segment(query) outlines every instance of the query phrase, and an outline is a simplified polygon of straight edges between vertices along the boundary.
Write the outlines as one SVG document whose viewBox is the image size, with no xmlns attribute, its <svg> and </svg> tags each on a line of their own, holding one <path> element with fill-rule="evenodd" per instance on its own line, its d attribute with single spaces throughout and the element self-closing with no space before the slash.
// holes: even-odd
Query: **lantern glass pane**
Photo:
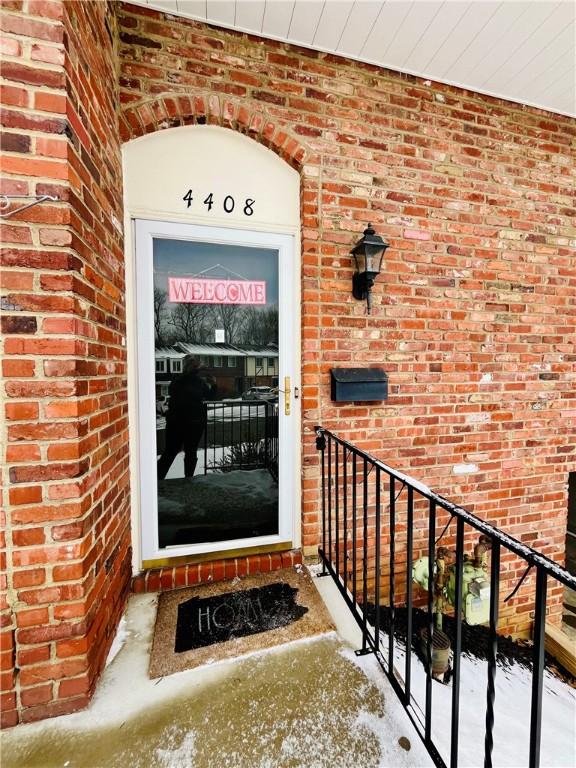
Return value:
<svg viewBox="0 0 576 768">
<path fill-rule="evenodd" d="M 358 254 L 354 252 L 353 254 L 356 270 L 359 274 L 365 271 L 364 266 L 364 254 L 362 253 Z"/>
<path fill-rule="evenodd" d="M 366 251 L 366 272 L 372 272 L 379 273 L 384 250 L 379 246 L 373 246 L 367 245 L 365 249 Z"/>
</svg>

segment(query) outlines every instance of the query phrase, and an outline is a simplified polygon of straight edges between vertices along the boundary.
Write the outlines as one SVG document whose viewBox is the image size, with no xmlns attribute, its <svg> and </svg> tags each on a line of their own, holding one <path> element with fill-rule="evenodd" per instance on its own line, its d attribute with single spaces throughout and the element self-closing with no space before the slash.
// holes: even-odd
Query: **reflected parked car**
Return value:
<svg viewBox="0 0 576 768">
<path fill-rule="evenodd" d="M 278 389 L 273 390 L 270 386 L 254 386 L 245 391 L 242 395 L 242 400 L 258 400 L 267 401 L 276 399 L 278 395 Z"/>
</svg>

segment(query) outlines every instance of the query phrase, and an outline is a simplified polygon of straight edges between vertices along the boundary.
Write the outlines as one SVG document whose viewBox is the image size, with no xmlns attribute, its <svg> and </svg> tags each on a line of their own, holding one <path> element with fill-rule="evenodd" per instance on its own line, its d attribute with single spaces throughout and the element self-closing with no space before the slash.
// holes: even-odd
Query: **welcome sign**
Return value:
<svg viewBox="0 0 576 768">
<path fill-rule="evenodd" d="M 191 278 L 168 277 L 169 301 L 179 303 L 222 304 L 266 305 L 266 281 L 233 280 L 223 279 Z"/>
</svg>

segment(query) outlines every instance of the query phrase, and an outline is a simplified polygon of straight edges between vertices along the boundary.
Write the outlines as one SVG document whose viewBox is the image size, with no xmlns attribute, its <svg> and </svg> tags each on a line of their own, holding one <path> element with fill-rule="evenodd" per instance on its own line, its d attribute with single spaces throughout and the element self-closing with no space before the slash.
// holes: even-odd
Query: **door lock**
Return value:
<svg viewBox="0 0 576 768">
<path fill-rule="evenodd" d="M 289 376 L 284 377 L 284 399 L 285 415 L 289 416 L 291 412 L 291 402 L 290 398 L 291 394 L 291 380 Z"/>
</svg>

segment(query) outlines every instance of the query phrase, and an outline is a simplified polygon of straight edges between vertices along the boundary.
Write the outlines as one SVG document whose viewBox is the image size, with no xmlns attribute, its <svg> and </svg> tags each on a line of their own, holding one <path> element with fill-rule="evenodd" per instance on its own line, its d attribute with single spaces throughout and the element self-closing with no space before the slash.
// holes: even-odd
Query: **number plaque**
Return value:
<svg viewBox="0 0 576 768">
<path fill-rule="evenodd" d="M 199 206 L 204 205 L 207 212 L 214 210 L 229 214 L 233 213 L 235 210 L 242 211 L 242 215 L 249 217 L 253 215 L 256 203 L 255 199 L 248 197 L 238 200 L 231 194 L 226 195 L 219 199 L 215 197 L 213 192 L 209 192 L 202 201 L 203 193 L 196 197 L 193 189 L 188 189 L 182 198 L 188 210 L 194 204 Z"/>
</svg>

